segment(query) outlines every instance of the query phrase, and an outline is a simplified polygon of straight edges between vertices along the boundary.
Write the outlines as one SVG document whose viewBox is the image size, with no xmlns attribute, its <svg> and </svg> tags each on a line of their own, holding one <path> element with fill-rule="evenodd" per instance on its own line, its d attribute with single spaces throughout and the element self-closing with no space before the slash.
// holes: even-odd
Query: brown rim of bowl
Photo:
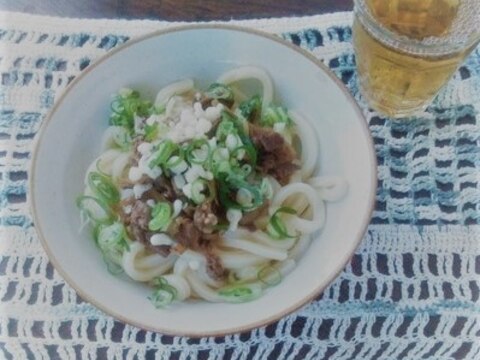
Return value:
<svg viewBox="0 0 480 360">
<path fill-rule="evenodd" d="M 377 183 L 377 165 L 375 152 L 371 135 L 366 121 L 358 105 L 344 85 L 321 61 L 308 52 L 274 35 L 257 30 L 234 25 L 220 24 L 197 24 L 177 26 L 153 32 L 132 40 L 102 56 L 78 75 L 66 88 L 55 103 L 45 118 L 33 144 L 29 183 L 31 207 L 35 228 L 44 249 L 55 268 L 67 283 L 78 293 L 80 297 L 100 310 L 118 320 L 141 329 L 172 336 L 181 336 L 197 338 L 204 337 L 219 337 L 244 332 L 270 324 L 291 313 L 315 299 L 341 273 L 353 256 L 367 230 L 374 208 Z M 227 329 L 222 331 L 198 332 L 189 333 L 185 332 L 179 333 L 160 327 L 153 328 L 136 322 L 110 310 L 83 292 L 62 268 L 50 250 L 39 223 L 35 204 L 34 189 L 35 170 L 38 148 L 45 130 L 58 107 L 76 84 L 88 73 L 101 63 L 119 52 L 132 45 L 157 36 L 175 32 L 195 30 L 196 29 L 221 29 L 242 32 L 262 37 L 276 42 L 302 55 L 327 74 L 330 79 L 334 81 L 343 93 L 348 101 L 353 107 L 359 119 L 363 119 L 361 123 L 364 134 L 369 141 L 370 147 L 369 156 L 372 166 L 370 170 L 371 174 L 371 192 L 369 198 L 370 205 L 369 210 L 364 214 L 363 225 L 356 234 L 356 243 L 353 251 L 337 269 L 325 285 L 315 289 L 306 297 L 273 316 L 244 326 Z"/>
</svg>

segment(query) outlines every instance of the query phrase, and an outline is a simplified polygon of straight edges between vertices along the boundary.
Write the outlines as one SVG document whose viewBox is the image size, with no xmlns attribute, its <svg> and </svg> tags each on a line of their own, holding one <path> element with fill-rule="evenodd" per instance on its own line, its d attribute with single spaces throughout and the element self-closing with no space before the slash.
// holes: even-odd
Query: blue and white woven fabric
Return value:
<svg viewBox="0 0 480 360">
<path fill-rule="evenodd" d="M 394 122 L 368 110 L 358 92 L 351 40 L 351 12 L 311 17 L 233 22 L 274 33 L 310 51 L 325 62 L 349 88 L 362 106 L 374 138 L 377 155 L 379 183 L 376 206 L 371 223 L 362 244 L 347 267 L 336 280 L 317 300 L 274 324 L 246 333 L 219 338 L 188 339 L 146 332 L 114 320 L 80 299 L 51 266 L 37 238 L 29 211 L 27 182 L 33 139 L 49 109 L 68 83 L 86 67 L 109 50 L 143 34 L 173 24 L 153 21 L 82 20 L 50 18 L 0 12 L 0 359 L 344 359 L 480 359 L 480 117 L 480 53 L 477 49 L 467 60 L 424 116 L 412 122 Z"/>
</svg>

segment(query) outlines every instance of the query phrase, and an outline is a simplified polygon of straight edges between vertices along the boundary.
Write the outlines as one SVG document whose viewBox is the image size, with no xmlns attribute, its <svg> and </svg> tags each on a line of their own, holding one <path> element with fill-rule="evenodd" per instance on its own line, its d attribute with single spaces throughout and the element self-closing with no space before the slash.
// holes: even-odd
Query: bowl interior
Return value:
<svg viewBox="0 0 480 360">
<path fill-rule="evenodd" d="M 295 49 L 269 37 L 234 28 L 205 26 L 160 33 L 129 44 L 87 69 L 58 101 L 40 137 L 33 164 L 32 183 L 32 197 L 37 228 L 52 261 L 62 275 L 86 300 L 119 319 L 144 328 L 172 334 L 205 335 L 230 333 L 265 324 L 295 309 L 310 299 L 328 284 L 343 267 L 360 241 L 370 216 L 375 190 L 375 164 L 371 142 L 366 125 L 353 101 L 331 76 L 310 59 Z M 296 110 L 312 121 L 320 142 L 319 173 L 326 175 L 342 175 L 349 183 L 349 193 L 341 202 L 328 204 L 326 225 L 292 273 L 257 301 L 237 305 L 200 302 L 178 304 L 166 310 L 156 310 L 147 298 L 151 290 L 124 277 L 115 277 L 109 274 L 87 231 L 79 233 L 79 213 L 74 203 L 76 196 L 83 191 L 83 181 L 86 168 L 99 153 L 102 133 L 107 126 L 111 96 L 121 87 L 135 88 L 153 99 L 159 88 L 173 81 L 185 78 L 194 78 L 198 86 L 206 86 L 225 71 L 241 65 L 255 65 L 266 69 L 274 80 L 276 97 L 291 109 Z"/>
</svg>

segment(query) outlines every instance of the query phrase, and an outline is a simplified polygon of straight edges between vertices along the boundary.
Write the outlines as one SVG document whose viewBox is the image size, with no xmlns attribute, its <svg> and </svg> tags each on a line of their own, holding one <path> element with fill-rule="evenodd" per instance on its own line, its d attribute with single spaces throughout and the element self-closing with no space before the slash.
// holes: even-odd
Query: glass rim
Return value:
<svg viewBox="0 0 480 360">
<path fill-rule="evenodd" d="M 439 56 L 453 54 L 468 49 L 473 46 L 480 40 L 480 32 L 460 40 L 455 39 L 455 42 L 446 39 L 442 41 L 433 44 L 425 43 L 423 41 L 410 38 L 404 35 L 401 35 L 387 28 L 376 20 L 367 7 L 364 0 L 354 0 L 354 14 L 362 24 L 367 32 L 371 34 L 376 39 L 385 45 L 403 52 L 414 55 L 431 56 Z M 433 36 L 430 38 L 438 39 L 442 38 Z M 388 43 L 384 40 L 388 37 Z"/>
</svg>

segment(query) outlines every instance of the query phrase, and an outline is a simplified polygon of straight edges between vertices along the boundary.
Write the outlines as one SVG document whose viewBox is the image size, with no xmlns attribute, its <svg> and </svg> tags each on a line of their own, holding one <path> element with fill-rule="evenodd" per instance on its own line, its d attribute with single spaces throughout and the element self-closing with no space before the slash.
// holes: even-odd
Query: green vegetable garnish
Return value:
<svg viewBox="0 0 480 360">
<path fill-rule="evenodd" d="M 149 167 L 152 168 L 156 166 L 166 166 L 167 162 L 172 156 L 176 151 L 180 152 L 179 147 L 177 144 L 168 139 L 161 141 L 157 148 L 153 154 L 149 163 Z M 175 165 L 170 165 L 173 166 Z"/>
<path fill-rule="evenodd" d="M 159 202 L 152 208 L 151 215 L 151 219 L 148 225 L 150 231 L 166 231 L 172 219 L 172 212 L 171 205 L 167 202 Z"/>
<path fill-rule="evenodd" d="M 270 265 L 267 265 L 263 267 L 258 271 L 257 276 L 258 280 L 268 286 L 273 286 L 277 285 L 281 282 L 282 278 L 282 276 L 279 270 L 274 267 Z"/>
<path fill-rule="evenodd" d="M 233 104 L 234 100 L 234 95 L 232 90 L 229 86 L 222 84 L 216 83 L 212 83 L 209 87 L 205 93 L 206 96 L 210 98 L 215 99 L 223 103 L 227 106 L 229 107 Z"/>
<path fill-rule="evenodd" d="M 154 292 L 152 294 L 149 298 L 153 304 L 157 308 L 163 308 L 169 305 L 175 300 L 177 296 L 177 292 L 176 288 L 170 285 L 167 280 L 163 277 L 160 277 L 153 279 L 152 283 L 155 288 Z"/>
<path fill-rule="evenodd" d="M 112 222 L 115 216 L 109 207 L 104 201 L 94 197 L 90 196 L 79 196 L 76 201 L 76 206 L 80 209 L 81 213 L 85 214 L 94 224 L 107 224 Z"/>
<path fill-rule="evenodd" d="M 110 116 L 110 124 L 113 125 L 125 127 L 132 135 L 134 131 L 134 120 L 135 116 L 148 117 L 152 111 L 152 103 L 149 101 L 141 100 L 139 92 L 128 89 L 124 89 L 122 93 L 116 96 L 111 105 L 112 112 Z"/>
<path fill-rule="evenodd" d="M 191 164 L 202 164 L 206 163 L 209 159 L 211 154 L 211 148 L 209 142 L 205 139 L 198 139 L 191 142 L 186 149 L 186 157 L 187 161 Z"/>
<path fill-rule="evenodd" d="M 286 225 L 280 217 L 279 214 L 284 213 L 292 215 L 296 214 L 296 212 L 293 208 L 287 207 L 281 207 L 275 211 L 275 212 L 271 217 L 269 222 L 267 226 L 267 231 L 271 237 L 277 239 L 294 238 L 297 236 L 288 234 Z"/>
<path fill-rule="evenodd" d="M 285 108 L 278 106 L 270 105 L 265 111 L 262 116 L 260 123 L 263 126 L 273 127 L 276 123 L 284 123 L 288 127 L 292 125 L 292 121 L 290 117 L 289 117 Z"/>
<path fill-rule="evenodd" d="M 159 128 L 157 123 L 156 125 L 155 123 L 151 125 L 146 124 L 144 128 L 145 134 L 145 141 L 151 142 L 157 138 L 159 132 Z"/>
<path fill-rule="evenodd" d="M 224 301 L 235 303 L 241 303 L 251 301 L 257 299 L 261 295 L 262 291 L 260 284 L 243 284 L 241 285 L 235 285 L 229 286 L 219 289 L 218 294 L 226 300 Z"/>
<path fill-rule="evenodd" d="M 118 222 L 114 222 L 113 224 L 100 226 L 98 230 L 97 239 L 97 244 L 101 251 L 104 259 L 110 272 L 117 274 L 122 272 L 123 270 L 120 265 L 122 261 L 123 252 L 129 249 L 128 243 L 126 240 L 126 232 L 122 223 Z"/>
<path fill-rule="evenodd" d="M 97 197 L 102 201 L 108 205 L 112 205 L 118 203 L 120 199 L 120 195 L 118 190 L 110 179 L 110 178 L 98 172 L 91 172 L 88 176 L 88 185 L 95 195 Z"/>
<path fill-rule="evenodd" d="M 255 123 L 260 115 L 261 111 L 262 100 L 259 95 L 255 95 L 249 99 L 244 101 L 239 105 L 238 110 L 241 116 L 243 116 L 246 120 L 250 122 Z"/>
</svg>

